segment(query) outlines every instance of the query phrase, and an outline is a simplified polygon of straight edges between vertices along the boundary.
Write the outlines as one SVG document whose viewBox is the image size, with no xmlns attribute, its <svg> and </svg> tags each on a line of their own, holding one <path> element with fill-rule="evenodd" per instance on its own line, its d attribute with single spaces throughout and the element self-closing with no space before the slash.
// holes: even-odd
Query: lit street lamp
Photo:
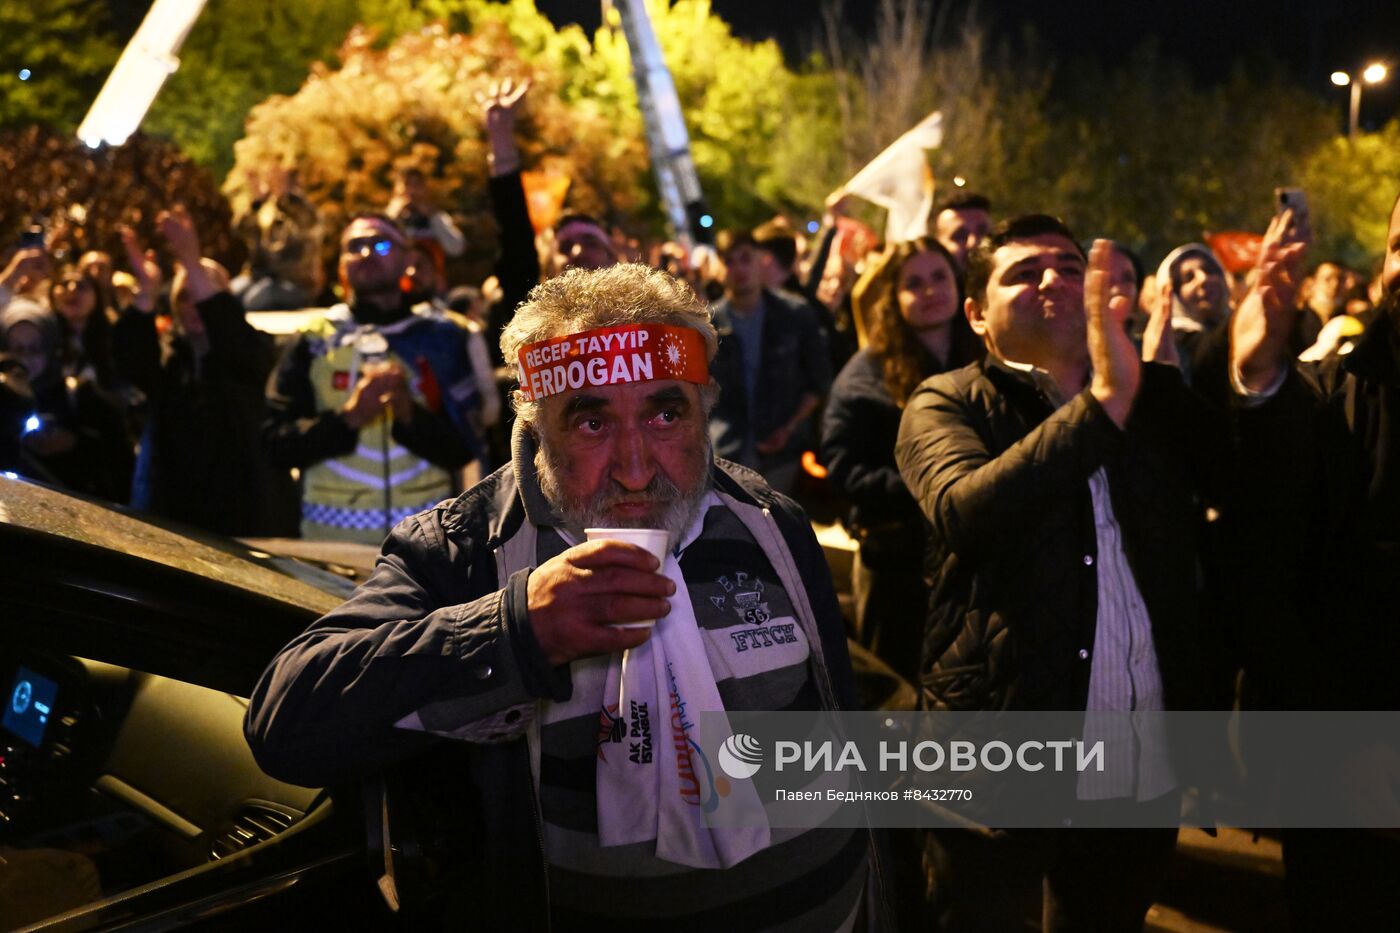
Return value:
<svg viewBox="0 0 1400 933">
<path fill-rule="evenodd" d="M 1363 70 L 1358 78 L 1354 79 L 1349 73 L 1342 71 L 1334 71 L 1331 76 L 1332 83 L 1340 87 L 1351 85 L 1348 137 L 1355 137 L 1359 128 L 1360 105 L 1362 84 L 1378 84 L 1388 76 L 1388 68 L 1382 63 L 1372 63 Z"/>
</svg>

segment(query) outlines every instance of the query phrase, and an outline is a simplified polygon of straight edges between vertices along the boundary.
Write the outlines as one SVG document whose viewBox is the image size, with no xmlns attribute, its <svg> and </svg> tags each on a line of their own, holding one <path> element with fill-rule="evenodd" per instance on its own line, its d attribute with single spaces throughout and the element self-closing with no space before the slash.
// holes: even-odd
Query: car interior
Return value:
<svg viewBox="0 0 1400 933">
<path fill-rule="evenodd" d="M 266 878 L 334 851 L 349 855 L 361 872 L 364 861 L 354 838 L 340 831 L 316 833 L 318 825 L 328 828 L 334 808 L 327 792 L 280 783 L 264 774 L 254 761 L 241 732 L 246 699 L 223 692 L 110 664 L 31 649 L 0 652 L 0 683 L 5 703 L 0 733 L 0 928 L 83 929 L 107 925 L 116 917 L 194 911 L 211 916 L 256 892 L 244 891 L 230 899 L 231 877 Z M 271 859 L 268 851 L 278 847 L 297 849 Z M 293 843 L 320 835 L 311 845 Z"/>
</svg>

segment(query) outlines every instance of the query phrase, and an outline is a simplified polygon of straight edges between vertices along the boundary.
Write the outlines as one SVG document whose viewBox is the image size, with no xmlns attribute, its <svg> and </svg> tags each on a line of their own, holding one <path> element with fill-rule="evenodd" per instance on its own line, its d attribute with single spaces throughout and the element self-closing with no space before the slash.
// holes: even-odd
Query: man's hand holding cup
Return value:
<svg viewBox="0 0 1400 933">
<path fill-rule="evenodd" d="M 529 617 L 535 636 L 550 663 L 557 666 L 584 657 L 617 653 L 644 643 L 650 636 L 652 623 L 670 612 L 669 598 L 676 593 L 675 583 L 661 574 L 662 560 L 637 544 L 615 539 L 618 535 L 650 532 L 645 529 L 590 529 L 591 540 L 570 548 L 537 568 L 528 576 L 527 595 Z M 664 549 L 665 531 L 652 532 L 660 537 Z M 607 539 L 596 533 L 607 532 Z"/>
</svg>

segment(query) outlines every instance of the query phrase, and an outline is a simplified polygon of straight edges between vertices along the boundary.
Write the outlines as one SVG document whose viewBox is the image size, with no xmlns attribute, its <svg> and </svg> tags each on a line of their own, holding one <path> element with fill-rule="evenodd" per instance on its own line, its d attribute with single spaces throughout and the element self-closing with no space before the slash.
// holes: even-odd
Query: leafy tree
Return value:
<svg viewBox="0 0 1400 933">
<path fill-rule="evenodd" d="M 840 2 L 826 5 L 826 57 L 831 63 L 839 127 L 829 138 L 840 140 L 844 158 L 838 177 L 827 178 L 832 186 L 847 179 L 890 143 L 934 109 L 943 113 L 943 146 L 928 153 L 940 196 L 945 196 L 955 175 L 968 179 L 969 188 L 990 197 L 998 213 L 1016 213 L 1046 197 L 1046 147 L 1052 130 L 1046 112 L 1054 65 L 1041 54 L 1033 36 L 1024 36 L 1018 46 L 991 47 L 982 24 L 970 13 L 955 21 L 950 18 L 951 4 L 930 5 L 913 0 L 880 0 L 873 32 L 867 37 L 854 36 L 844 29 Z"/>
<path fill-rule="evenodd" d="M 50 249 L 75 259 L 83 250 L 104 249 L 124 263 L 118 225 L 132 225 L 146 243 L 158 244 L 154 220 L 161 210 L 182 202 L 194 218 L 205 253 L 235 270 L 243 260 L 243 249 L 232 234 L 230 208 L 207 170 L 193 163 L 168 142 L 137 133 L 121 146 L 90 150 L 71 133 L 33 126 L 0 134 L 0 175 L 7 183 L 0 187 L 0 232 L 5 246 L 13 243 L 14 232 L 37 218 L 50 235 Z"/>
<path fill-rule="evenodd" d="M 1314 259 L 1339 258 L 1361 271 L 1368 272 L 1385 251 L 1385 240 L 1391 209 L 1400 190 L 1400 118 L 1384 126 L 1379 132 L 1362 134 L 1354 138 L 1336 136 L 1317 147 L 1303 160 L 1297 177 L 1309 196 L 1315 231 Z"/>
<path fill-rule="evenodd" d="M 1030 34 L 993 47 L 978 19 L 952 17 L 953 3 L 881 0 L 871 36 L 841 30 L 838 8 L 830 7 L 825 48 L 795 68 L 785 63 L 775 43 L 741 41 L 712 11 L 709 0 L 650 0 L 649 11 L 678 90 L 702 184 L 721 224 L 749 225 L 780 211 L 815 214 L 824 195 L 935 107 L 945 114 L 945 144 L 929 157 L 941 185 L 957 174 L 994 199 L 999 214 L 1042 209 L 1061 214 L 1086 235 L 1111 235 L 1153 257 L 1208 230 L 1263 227 L 1273 186 L 1302 183 L 1312 192 L 1321 248 L 1354 258 L 1375 249 L 1373 201 L 1393 187 L 1386 133 L 1349 142 L 1334 137 L 1335 113 L 1264 64 L 1250 61 L 1219 87 L 1197 87 L 1184 68 L 1149 43 L 1135 52 L 1131 66 L 1111 71 L 1077 62 L 1062 71 Z M 383 202 L 392 165 L 428 163 L 449 202 L 468 218 L 481 215 L 481 155 L 472 94 L 489 74 L 531 74 L 537 79 L 522 128 L 528 166 L 566 171 L 574 181 L 571 204 L 633 227 L 661 228 L 626 42 L 613 20 L 589 37 L 576 26 L 556 28 L 530 0 L 311 0 L 290 7 L 271 0 L 211 0 L 146 124 L 222 175 L 233 165 L 233 146 L 259 101 L 238 169 L 289 166 L 309 153 L 304 182 L 329 171 L 319 198 L 341 210 Z M 312 99 L 334 108 L 318 81 L 359 93 L 349 128 L 310 112 Z M 0 22 L 19 24 L 0 35 L 29 34 L 37 15 L 16 3 L 0 0 Z M 403 98 L 402 88 L 435 87 L 445 73 L 462 82 L 468 96 L 434 90 L 423 107 Z M 464 65 L 462 48 L 480 40 L 496 50 Z M 59 10 L 92 9 L 94 0 L 59 0 Z M 432 22 L 444 25 L 431 41 L 412 39 Z M 249 179 L 229 176 L 228 191 L 245 195 Z M 355 22 L 367 26 L 342 50 L 342 40 Z M 347 74 L 363 67 L 380 79 Z M 281 94 L 306 103 L 278 103 Z"/>
<path fill-rule="evenodd" d="M 882 0 L 872 35 L 862 38 L 837 29 L 837 8 L 830 8 L 826 53 L 834 95 L 844 169 L 829 181 L 837 184 L 932 108 L 944 111 L 945 140 L 929 157 L 941 186 L 956 174 L 993 199 L 998 215 L 1041 210 L 1062 215 L 1083 236 L 1109 236 L 1124 241 L 1151 259 L 1208 231 L 1239 228 L 1262 231 L 1270 213 L 1274 186 L 1302 184 L 1310 193 L 1319 254 L 1333 254 L 1359 263 L 1378 250 L 1397 183 L 1399 128 L 1348 141 L 1335 135 L 1336 114 L 1327 103 L 1285 79 L 1271 62 L 1246 61 L 1220 86 L 1198 87 L 1184 67 L 1149 42 L 1135 51 L 1131 65 L 1111 71 L 1079 61 L 1062 74 L 1030 34 L 1001 47 L 989 48 L 984 27 L 972 17 L 953 24 L 913 0 Z"/>
<path fill-rule="evenodd" d="M 495 252 L 496 236 L 487 201 L 487 167 L 478 97 L 493 80 L 509 76 L 534 82 L 517 129 L 526 166 L 560 172 L 572 179 L 571 202 L 577 209 L 620 218 L 632 217 L 638 206 L 636 179 L 645 171 L 645 158 L 639 139 L 617 136 L 606 119 L 586 108 L 571 106 L 559 91 L 564 79 L 543 61 L 526 62 L 501 23 L 484 23 L 469 34 L 450 34 L 440 24 L 400 37 L 381 50 L 372 31 L 356 29 L 338 53 L 339 68 L 320 64 L 294 95 L 269 97 L 249 114 L 246 136 L 235 145 L 236 163 L 224 187 L 237 204 L 250 200 L 254 180 L 295 168 L 306 196 L 321 209 L 328 233 L 335 235 L 350 212 L 381 209 L 389 199 L 395 171 L 413 165 L 424 172 L 442 205 L 458 217 L 471 247 L 465 262 L 476 276 L 486 275 L 485 261 Z"/>
<path fill-rule="evenodd" d="M 473 96 L 490 76 L 529 74 L 535 78 L 525 125 L 527 166 L 566 170 L 573 181 L 570 205 L 633 226 L 660 228 L 661 218 L 645 156 L 643 127 L 622 30 L 607 24 L 590 39 L 576 25 L 557 29 L 530 1 L 447 0 L 412 5 L 402 0 L 361 0 L 361 19 L 384 27 L 361 32 L 296 92 L 299 105 L 269 103 L 252 111 L 229 190 L 238 196 L 248 182 L 235 176 L 249 168 L 310 158 L 302 177 L 316 199 L 347 209 L 385 201 L 389 165 L 419 159 L 426 139 L 446 194 L 470 216 L 481 205 L 482 168 Z M 737 39 L 704 0 L 652 3 L 653 24 L 670 64 L 691 135 L 697 171 L 721 223 L 753 225 L 779 210 L 819 205 L 826 181 L 793 154 L 824 149 L 806 127 L 835 128 L 832 122 L 821 123 L 821 74 L 799 75 L 788 69 L 775 42 L 751 43 Z M 328 140 L 347 135 L 368 144 L 358 133 L 371 122 L 382 127 L 362 165 L 318 193 L 315 177 L 330 164 L 346 164 L 345 143 Z M 444 72 L 459 82 L 454 92 L 424 99 L 406 123 L 400 87 L 429 87 Z M 368 81 L 354 92 L 365 111 L 328 99 L 318 83 L 328 79 L 337 87 Z M 446 23 L 429 43 L 412 38 L 423 33 L 390 34 L 431 20 Z M 451 165 L 444 152 L 478 160 L 474 168 Z M 358 128 L 332 131 L 326 124 L 344 122 L 347 111 Z M 187 115 L 181 121 L 192 133 L 208 135 Z M 325 137 L 312 146 L 306 138 L 315 126 Z M 429 124 L 449 127 L 444 138 L 424 128 Z M 296 113 L 296 118 L 270 118 L 273 111 Z M 323 118 L 314 113 L 313 103 L 330 108 Z M 201 142 L 192 150 L 202 158 L 209 153 Z"/>
<path fill-rule="evenodd" d="M 497 6 L 468 0 L 303 0 L 292 5 L 278 0 L 210 0 L 180 51 L 181 65 L 162 90 L 145 123 L 146 131 L 171 138 L 200 162 L 224 176 L 233 164 L 233 145 L 243 134 L 245 121 L 254 106 L 271 96 L 295 93 L 318 61 L 337 66 L 336 54 L 354 26 L 363 25 L 374 33 L 373 43 L 382 48 L 400 36 L 440 21 L 452 32 L 469 32 L 473 21 L 468 15 L 478 7 Z"/>
<path fill-rule="evenodd" d="M 1269 216 L 1273 187 L 1299 183 L 1299 166 L 1309 153 L 1332 137 L 1335 119 L 1324 103 L 1260 64 L 1238 68 L 1222 86 L 1197 89 L 1182 65 L 1163 58 L 1150 44 L 1139 51 L 1132 65 L 1107 75 L 1093 68 L 1080 70 L 1061 99 L 1050 144 L 1052 183 L 1044 206 L 1061 213 L 1083 234 L 1110 236 L 1134 246 L 1147 257 L 1161 256 L 1180 243 L 1200 240 L 1204 232 L 1225 229 L 1263 230 Z"/>
<path fill-rule="evenodd" d="M 271 96 L 295 93 L 317 62 L 335 63 L 336 54 L 354 25 L 366 25 L 375 31 L 376 41 L 382 46 L 399 36 L 440 20 L 454 32 L 470 29 L 463 0 L 300 0 L 295 4 L 276 0 L 210 0 L 180 50 L 181 65 L 162 90 L 145 123 L 146 131 L 171 138 L 195 159 L 223 176 L 233 164 L 233 145 L 243 134 L 245 121 L 254 106 Z"/>
<path fill-rule="evenodd" d="M 5 65 L 0 77 L 0 129 L 38 123 L 71 132 L 76 129 L 118 57 L 118 46 L 109 38 L 106 5 L 102 0 L 48 0 L 41 4 L 26 0 L 0 0 L 0 59 Z"/>
<path fill-rule="evenodd" d="M 727 24 L 713 13 L 709 0 L 651 0 L 647 9 L 672 76 L 686 121 L 698 175 L 712 210 L 721 225 L 753 225 L 784 209 L 819 207 L 826 192 L 824 174 L 812 169 L 833 146 L 835 121 L 822 118 L 834 105 L 825 75 L 789 70 L 775 41 L 753 43 L 735 37 Z M 626 39 L 617 22 L 605 22 L 590 40 L 576 26 L 556 30 L 530 0 L 496 3 L 466 0 L 462 4 L 473 24 L 491 21 L 504 25 L 527 61 L 548 63 L 563 79 L 558 93 L 575 108 L 584 108 L 608 121 L 619 139 L 643 140 L 644 132 Z M 650 174 L 631 180 L 653 226 L 660 225 Z M 795 155 L 800 150 L 809 157 L 805 164 Z"/>
<path fill-rule="evenodd" d="M 691 137 L 692 153 L 710 204 L 721 225 L 752 225 L 793 204 L 790 179 L 773 159 L 779 140 L 799 134 L 810 141 L 811 126 L 798 123 L 800 116 L 791 110 L 799 82 L 786 67 L 780 49 L 774 41 L 751 43 L 735 38 L 726 23 L 712 14 L 709 0 L 679 0 L 674 5 L 652 4 L 655 28 L 672 73 Z M 625 58 L 615 54 L 612 60 L 620 64 Z"/>
</svg>

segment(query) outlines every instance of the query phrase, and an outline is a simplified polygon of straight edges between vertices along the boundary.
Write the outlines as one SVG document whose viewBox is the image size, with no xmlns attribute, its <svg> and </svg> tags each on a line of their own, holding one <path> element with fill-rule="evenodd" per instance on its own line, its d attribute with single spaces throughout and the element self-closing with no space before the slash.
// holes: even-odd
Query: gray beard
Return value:
<svg viewBox="0 0 1400 933">
<path fill-rule="evenodd" d="M 579 531 L 596 527 L 636 527 L 659 528 L 668 532 L 668 550 L 673 551 L 678 547 L 695 519 L 701 504 L 711 488 L 710 472 L 707 468 L 693 490 L 684 492 L 659 470 L 645 489 L 639 492 L 629 491 L 609 477 L 602 488 L 582 501 L 570 501 L 563 493 L 560 478 L 567 469 L 549 448 L 543 439 L 539 437 L 534 462 L 540 491 L 569 528 Z M 609 515 L 609 509 L 621 501 L 643 498 L 663 504 L 657 517 L 645 519 L 616 519 Z M 706 463 L 714 459 L 708 438 L 706 444 Z"/>
</svg>

